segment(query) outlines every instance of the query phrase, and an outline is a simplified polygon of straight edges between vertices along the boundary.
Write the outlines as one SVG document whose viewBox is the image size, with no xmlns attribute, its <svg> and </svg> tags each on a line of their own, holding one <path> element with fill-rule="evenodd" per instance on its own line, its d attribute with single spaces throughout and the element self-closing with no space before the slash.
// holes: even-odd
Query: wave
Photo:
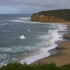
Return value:
<svg viewBox="0 0 70 70">
<path fill-rule="evenodd" d="M 21 17 L 17 19 L 22 20 L 26 20 L 26 21 L 31 19 L 31 17 Z"/>
<path fill-rule="evenodd" d="M 43 35 L 39 36 L 39 39 L 45 39 L 43 40 L 47 39 L 46 40 L 50 38 L 50 35 L 46 34 L 48 35 Z"/>
<path fill-rule="evenodd" d="M 21 39 L 23 39 L 27 38 L 23 35 L 22 35 L 18 37 L 0 37 L 3 38 L 12 38 L 19 39 L 17 38 Z M 4 30 L 1 32 L 11 32 L 8 30 Z"/>
<path fill-rule="evenodd" d="M 24 45 L 19 45 L 17 49 L 17 46 L 12 47 L 14 46 L 8 47 L 0 47 L 0 52 L 10 52 L 8 53 L 13 52 L 11 53 L 15 52 L 13 53 L 20 52 L 25 52 L 22 50 L 25 50 L 23 46 Z M 26 47 L 28 47 L 27 45 Z M 27 49 L 26 48 L 26 50 L 27 50 Z"/>
<path fill-rule="evenodd" d="M 0 61 L 3 61 L 0 63 L 0 67 L 4 66 L 2 65 L 7 65 L 8 61 L 8 55 L 6 54 L 0 54 Z M 5 59 L 7 60 L 4 60 Z"/>
<path fill-rule="evenodd" d="M 22 20 L 10 20 L 8 21 L 15 22 L 25 22 Z"/>
<path fill-rule="evenodd" d="M 29 21 L 31 17 L 21 17 L 17 18 L 13 20 L 9 20 L 7 21 L 14 22 L 24 22 L 29 23 Z"/>
<path fill-rule="evenodd" d="M 51 24 L 49 23 L 45 23 L 39 22 L 35 22 L 28 20 L 24 20 L 17 19 L 13 20 L 7 20 L 10 22 L 20 22 L 30 24 Z"/>
<path fill-rule="evenodd" d="M 29 21 L 21 20 L 17 19 L 19 20 L 15 19 L 17 20 L 7 20 L 10 22 L 21 22 L 24 23 L 22 22 L 27 23 L 33 24 L 39 23 L 41 22 L 35 22 Z"/>
<path fill-rule="evenodd" d="M 47 42 L 49 43 L 45 43 L 48 44 L 48 47 L 41 47 L 41 49 L 37 52 L 34 54 L 31 55 L 33 56 L 29 56 L 24 59 L 22 58 L 23 59 L 19 58 L 21 59 L 17 62 L 19 62 L 23 64 L 26 62 L 28 64 L 30 64 L 42 58 L 47 57 L 51 55 L 48 51 L 57 47 L 58 45 L 57 46 L 55 42 L 59 40 L 63 40 L 64 39 L 60 37 L 62 37 L 62 34 L 60 34 L 57 32 L 63 30 L 67 29 L 67 26 L 58 24 L 57 25 L 58 28 L 57 29 L 53 31 L 54 30 L 49 30 L 49 34 L 51 39 Z M 39 45 L 43 46 L 42 43 Z M 43 38 L 43 36 L 39 37 L 42 38 Z M 46 35 L 44 38 L 44 40 L 46 36 L 47 39 L 47 37 Z"/>
<path fill-rule="evenodd" d="M 30 29 L 26 30 L 29 32 L 30 32 Z"/>
<path fill-rule="evenodd" d="M 22 35 L 18 38 L 23 39 L 27 38 L 23 35 Z"/>
</svg>

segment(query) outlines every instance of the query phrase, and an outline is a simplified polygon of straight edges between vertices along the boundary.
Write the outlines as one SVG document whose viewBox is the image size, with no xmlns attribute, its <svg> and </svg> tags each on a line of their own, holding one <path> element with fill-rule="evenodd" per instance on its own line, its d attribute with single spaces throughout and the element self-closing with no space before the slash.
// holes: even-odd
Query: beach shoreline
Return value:
<svg viewBox="0 0 70 70">
<path fill-rule="evenodd" d="M 44 37 L 46 40 L 42 44 L 45 44 L 45 48 L 44 45 L 41 45 L 42 46 L 42 48 L 41 47 L 40 50 L 34 53 L 31 54 L 30 56 L 27 55 L 27 57 L 24 58 L 24 56 L 22 56 L 17 62 L 20 62 L 22 64 L 26 63 L 27 65 L 30 65 L 36 61 L 43 58 L 47 57 L 54 54 L 57 54 L 59 52 L 55 49 L 61 42 L 67 41 L 63 39 L 63 37 L 65 34 L 67 34 L 67 31 L 69 31 L 67 30 L 67 25 L 64 25 L 60 23 L 55 24 L 55 23 L 48 23 L 49 24 L 52 25 L 52 27 L 50 26 L 50 28 L 53 28 L 54 30 L 52 30 L 51 29 L 47 31 L 49 32 L 49 36 L 47 36 L 47 33 L 46 36 Z M 47 43 L 46 39 L 47 40 L 47 38 L 46 37 L 50 37 L 50 39 L 47 44 Z M 47 24 L 47 23 L 46 23 Z M 63 41 L 64 40 L 64 41 Z"/>
<path fill-rule="evenodd" d="M 67 25 L 68 29 L 68 31 L 69 33 L 65 35 L 64 34 L 64 39 L 67 39 L 69 41 L 63 42 L 56 47 L 56 48 L 49 51 L 49 52 L 53 50 L 55 51 L 56 50 L 59 52 L 55 54 L 52 54 L 51 56 L 43 58 L 43 59 L 38 60 L 31 64 L 32 65 L 37 65 L 41 63 L 46 64 L 44 63 L 48 64 L 46 63 L 52 63 L 52 62 L 56 64 L 56 66 L 61 66 L 65 65 L 70 64 L 70 40 L 69 42 L 70 38 L 70 22 L 65 22 L 61 23 Z"/>
</svg>

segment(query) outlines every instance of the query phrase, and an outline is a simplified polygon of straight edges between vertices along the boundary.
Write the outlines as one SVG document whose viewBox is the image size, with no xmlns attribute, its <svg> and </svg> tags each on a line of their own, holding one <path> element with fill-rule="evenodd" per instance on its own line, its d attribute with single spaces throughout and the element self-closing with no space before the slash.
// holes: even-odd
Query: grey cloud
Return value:
<svg viewBox="0 0 70 70">
<path fill-rule="evenodd" d="M 45 7 L 68 7 L 69 9 L 70 5 L 70 0 L 0 0 L 0 5 L 7 5 L 5 6 L 9 5 L 7 6 L 12 5 L 20 5 L 18 6 L 23 5 L 28 5 L 34 6 L 38 6 L 42 7 L 40 6 Z"/>
<path fill-rule="evenodd" d="M 11 5 L 17 4 L 15 5 L 24 5 L 22 4 L 28 5 L 41 6 L 45 6 L 53 4 L 54 5 L 64 5 L 62 4 L 67 5 L 69 5 L 70 1 L 70 0 L 0 0 L 0 5 L 6 5 L 4 4 L 8 5 L 12 4 Z"/>
</svg>

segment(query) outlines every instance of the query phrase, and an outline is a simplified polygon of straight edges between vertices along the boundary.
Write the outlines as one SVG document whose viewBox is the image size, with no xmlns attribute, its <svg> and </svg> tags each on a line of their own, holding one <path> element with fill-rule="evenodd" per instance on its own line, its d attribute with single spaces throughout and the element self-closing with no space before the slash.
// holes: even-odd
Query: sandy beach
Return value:
<svg viewBox="0 0 70 70">
<path fill-rule="evenodd" d="M 56 64 L 56 66 L 61 66 L 65 65 L 70 64 L 70 22 L 63 22 L 64 25 L 65 23 L 68 27 L 68 29 L 69 33 L 64 36 L 65 39 L 69 39 L 68 40 L 67 42 L 64 42 L 58 45 L 56 49 L 58 50 L 58 53 L 45 58 L 39 60 L 33 63 L 32 65 L 38 65 L 40 62 L 46 64 L 44 63 L 48 64 L 46 63 L 52 63 L 52 62 Z"/>
</svg>

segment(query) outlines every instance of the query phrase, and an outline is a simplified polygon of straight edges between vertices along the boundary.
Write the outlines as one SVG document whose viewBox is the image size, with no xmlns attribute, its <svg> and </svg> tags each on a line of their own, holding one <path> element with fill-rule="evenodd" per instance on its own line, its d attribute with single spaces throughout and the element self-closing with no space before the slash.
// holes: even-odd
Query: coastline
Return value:
<svg viewBox="0 0 70 70">
<path fill-rule="evenodd" d="M 43 44 L 44 43 L 46 47 L 44 47 L 40 48 L 40 50 L 36 52 L 31 54 L 31 56 L 28 56 L 24 58 L 24 56 L 21 57 L 17 62 L 21 63 L 22 64 L 27 63 L 25 64 L 30 65 L 36 61 L 49 56 L 54 54 L 58 53 L 56 49 L 55 49 L 59 44 L 60 43 L 66 41 L 67 40 L 63 39 L 63 37 L 66 33 L 67 35 L 68 30 L 67 29 L 67 25 L 65 25 L 60 23 L 54 24 L 56 23 L 47 23 L 52 25 L 52 28 L 54 28 L 54 30 L 48 30 L 49 34 L 49 36 L 46 35 L 44 38 L 47 39 L 46 37 L 50 37 L 51 38 L 48 42 L 48 44 L 46 40 L 41 44 Z M 50 27 L 51 29 L 51 26 Z M 63 41 L 63 40 L 64 40 L 65 41 Z"/>
<path fill-rule="evenodd" d="M 43 64 L 47 63 L 45 64 L 49 63 L 53 63 L 52 62 L 56 64 L 56 66 L 61 66 L 65 65 L 70 64 L 70 41 L 66 41 L 68 42 L 63 42 L 56 47 L 55 49 L 59 50 L 58 51 L 58 53 L 56 54 L 54 54 L 48 57 L 46 57 L 42 59 L 38 60 L 31 64 L 32 65 L 37 65 L 41 63 Z M 69 32 L 68 34 L 64 35 L 64 38 L 70 40 L 70 33 L 69 35 L 70 32 L 70 22 L 64 22 L 61 24 L 66 24 L 68 28 L 68 32 Z M 50 52 L 50 51 L 49 50 L 49 52 Z"/>
</svg>

